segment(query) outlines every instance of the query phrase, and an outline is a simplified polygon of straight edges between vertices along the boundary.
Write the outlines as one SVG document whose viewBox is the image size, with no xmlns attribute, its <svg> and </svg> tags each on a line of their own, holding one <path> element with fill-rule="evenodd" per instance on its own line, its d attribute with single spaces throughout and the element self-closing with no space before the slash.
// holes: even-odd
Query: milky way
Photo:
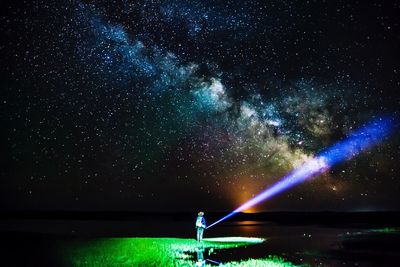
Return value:
<svg viewBox="0 0 400 267">
<path fill-rule="evenodd" d="M 122 1 L 57 1 L 50 3 L 35 1 L 21 5 L 7 2 L 1 20 L 3 37 L 0 48 L 2 61 L 1 72 L 3 90 L 1 119 L 6 131 L 2 132 L 3 160 L 7 167 L 2 170 L 5 208 L 107 209 L 158 210 L 173 206 L 178 210 L 221 210 L 235 207 L 330 145 L 343 138 L 368 120 L 385 113 L 397 114 L 399 103 L 399 70 L 398 66 L 399 20 L 391 13 L 393 9 L 399 10 L 399 4 L 377 2 L 369 4 L 339 2 L 335 4 L 294 1 L 278 1 L 243 3 L 215 1 Z M 336 167 L 319 180 L 310 182 L 256 209 L 337 209 L 341 210 L 397 208 L 399 143 L 396 137 L 353 160 Z"/>
</svg>

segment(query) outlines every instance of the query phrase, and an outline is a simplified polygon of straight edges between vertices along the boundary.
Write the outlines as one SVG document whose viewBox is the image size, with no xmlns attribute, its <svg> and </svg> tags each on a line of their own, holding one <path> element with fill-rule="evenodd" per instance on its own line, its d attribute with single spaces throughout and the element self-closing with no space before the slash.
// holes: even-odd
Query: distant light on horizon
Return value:
<svg viewBox="0 0 400 267">
<path fill-rule="evenodd" d="M 346 138 L 320 153 L 319 155 L 308 161 L 285 176 L 268 188 L 246 202 L 224 217 L 210 225 L 206 228 L 209 228 L 229 218 L 237 213 L 245 211 L 258 204 L 288 189 L 309 179 L 325 172 L 337 164 L 346 160 L 348 160 L 356 156 L 363 151 L 376 145 L 389 136 L 393 128 L 393 117 L 385 116 L 371 121 L 362 127 L 352 133 Z"/>
</svg>

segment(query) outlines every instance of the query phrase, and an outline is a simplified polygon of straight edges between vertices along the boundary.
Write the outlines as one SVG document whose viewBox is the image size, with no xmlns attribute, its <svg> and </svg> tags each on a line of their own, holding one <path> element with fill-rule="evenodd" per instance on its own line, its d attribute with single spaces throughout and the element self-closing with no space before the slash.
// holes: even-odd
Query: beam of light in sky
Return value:
<svg viewBox="0 0 400 267">
<path fill-rule="evenodd" d="M 233 211 L 224 217 L 213 223 L 206 228 L 209 228 L 225 220 L 238 213 L 248 209 L 286 190 L 311 178 L 325 172 L 338 163 L 351 159 L 363 151 L 379 143 L 390 135 L 394 127 L 394 118 L 388 116 L 386 117 L 381 117 L 371 121 L 356 131 L 352 133 L 345 139 L 337 143 L 320 153 L 315 157 L 283 177 L 277 182 L 270 187 L 263 191 L 253 198 L 249 200 Z"/>
</svg>

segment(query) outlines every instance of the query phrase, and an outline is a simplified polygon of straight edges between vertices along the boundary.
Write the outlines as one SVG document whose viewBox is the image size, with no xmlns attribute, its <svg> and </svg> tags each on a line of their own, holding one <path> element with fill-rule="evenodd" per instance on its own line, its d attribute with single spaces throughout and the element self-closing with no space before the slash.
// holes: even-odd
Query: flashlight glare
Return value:
<svg viewBox="0 0 400 267">
<path fill-rule="evenodd" d="M 248 209 L 296 185 L 325 172 L 335 165 L 346 160 L 349 160 L 363 151 L 376 145 L 384 139 L 388 137 L 393 128 L 393 117 L 381 117 L 370 122 L 351 134 L 345 139 L 328 148 L 312 159 L 308 161 L 282 178 L 272 186 L 263 191 L 253 198 L 249 200 L 227 215 L 207 227 L 207 229 L 229 218 L 238 213 Z"/>
</svg>

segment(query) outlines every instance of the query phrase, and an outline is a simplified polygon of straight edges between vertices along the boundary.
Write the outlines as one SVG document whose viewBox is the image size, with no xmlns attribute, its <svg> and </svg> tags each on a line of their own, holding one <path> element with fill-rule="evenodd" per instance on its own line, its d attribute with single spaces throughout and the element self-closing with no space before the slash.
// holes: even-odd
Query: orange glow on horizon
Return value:
<svg viewBox="0 0 400 267">
<path fill-rule="evenodd" d="M 241 205 L 243 203 L 249 199 L 253 197 L 257 190 L 256 189 L 256 185 L 253 183 L 251 183 L 247 182 L 246 184 L 241 186 L 240 188 L 241 190 L 240 191 L 236 193 L 236 198 L 235 196 L 234 202 L 235 206 Z M 244 213 L 255 213 L 259 211 L 261 211 L 256 207 L 258 206 L 254 206 L 242 211 Z"/>
<path fill-rule="evenodd" d="M 253 213 L 257 212 L 255 208 L 253 207 L 248 209 L 247 209 L 241 212 L 246 213 Z"/>
</svg>

